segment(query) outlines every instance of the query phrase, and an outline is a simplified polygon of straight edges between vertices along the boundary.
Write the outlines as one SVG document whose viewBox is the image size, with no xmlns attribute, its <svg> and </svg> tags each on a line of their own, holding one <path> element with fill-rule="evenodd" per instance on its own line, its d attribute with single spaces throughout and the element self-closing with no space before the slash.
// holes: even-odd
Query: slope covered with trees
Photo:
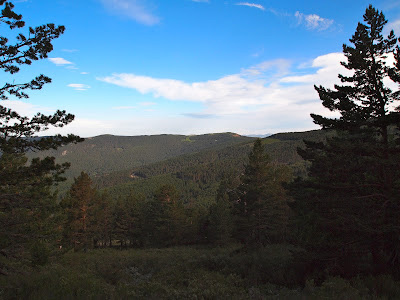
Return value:
<svg viewBox="0 0 400 300">
<path fill-rule="evenodd" d="M 172 135 L 138 136 L 120 136 L 104 135 L 91 138 L 87 138 L 84 142 L 77 144 L 72 144 L 61 147 L 56 150 L 45 151 L 34 153 L 28 153 L 28 157 L 42 157 L 51 156 L 55 157 L 57 163 L 63 163 L 68 162 L 71 166 L 66 174 L 68 184 L 83 171 L 93 176 L 99 176 L 112 172 L 141 166 L 149 164 L 185 154 L 198 152 L 207 149 L 214 149 L 239 143 L 254 140 L 251 138 L 231 133 L 219 133 L 194 136 Z M 62 191 L 66 192 L 67 186 L 64 184 L 61 188 Z"/>
<path fill-rule="evenodd" d="M 180 192 L 184 202 L 195 202 L 205 206 L 210 205 L 215 199 L 219 183 L 227 178 L 238 177 L 244 170 L 244 166 L 248 160 L 248 155 L 253 145 L 253 140 L 222 148 L 205 150 L 197 153 L 188 154 L 140 167 L 114 172 L 100 176 L 93 176 L 93 180 L 97 187 L 101 189 L 106 188 L 113 197 L 125 197 L 133 192 L 137 192 L 146 195 L 152 194 L 155 189 L 164 182 L 175 185 Z M 294 176 L 306 176 L 307 164 L 297 153 L 298 146 L 304 148 L 303 139 L 307 138 L 316 142 L 324 141 L 326 137 L 334 133 L 321 131 L 311 131 L 302 133 L 285 133 L 277 134 L 262 140 L 263 146 L 272 161 L 289 166 Z"/>
</svg>

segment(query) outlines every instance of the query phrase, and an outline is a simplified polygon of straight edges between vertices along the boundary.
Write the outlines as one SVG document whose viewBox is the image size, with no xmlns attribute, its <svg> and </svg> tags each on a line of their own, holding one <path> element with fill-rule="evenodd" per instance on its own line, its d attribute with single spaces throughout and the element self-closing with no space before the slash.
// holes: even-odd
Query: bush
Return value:
<svg viewBox="0 0 400 300">
<path fill-rule="evenodd" d="M 400 294 L 400 282 L 394 280 L 391 276 L 387 275 L 381 275 L 377 276 L 369 276 L 362 278 L 357 278 L 353 280 L 353 285 L 360 290 L 364 290 L 368 292 L 365 292 L 375 297 L 380 297 L 386 299 L 398 299 Z"/>
<path fill-rule="evenodd" d="M 46 243 L 42 241 L 37 241 L 35 242 L 34 242 L 30 249 L 31 261 L 32 265 L 35 266 L 41 266 L 45 265 L 48 261 L 49 259 L 50 251 Z"/>
<path fill-rule="evenodd" d="M 9 275 L 6 279 L 7 284 L 3 289 L 2 294 L 3 299 L 104 299 L 111 295 L 112 289 L 103 281 L 88 272 L 84 273 L 75 271 L 67 266 L 62 266 L 57 264 L 43 267 L 32 273 L 27 276 L 22 276 L 19 274 Z"/>
<path fill-rule="evenodd" d="M 299 273 L 293 259 L 293 253 L 301 250 L 290 245 L 280 244 L 269 245 L 262 248 L 254 249 L 244 249 L 241 251 L 233 254 L 227 263 L 229 271 L 239 274 L 241 277 L 246 279 L 250 285 L 259 285 L 267 283 L 270 283 L 283 286 L 296 286 L 301 282 L 302 278 L 299 278 Z"/>
</svg>

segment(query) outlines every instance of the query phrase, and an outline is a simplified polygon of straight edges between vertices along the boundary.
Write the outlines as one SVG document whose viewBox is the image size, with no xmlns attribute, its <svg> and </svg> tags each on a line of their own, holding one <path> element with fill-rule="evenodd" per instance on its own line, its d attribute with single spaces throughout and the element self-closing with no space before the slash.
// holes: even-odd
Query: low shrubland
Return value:
<svg viewBox="0 0 400 300">
<path fill-rule="evenodd" d="M 311 278 L 302 283 L 303 275 L 301 266 L 295 264 L 294 257 L 302 251 L 289 245 L 280 244 L 256 249 L 246 249 L 237 244 L 220 248 L 194 247 L 179 247 L 159 249 L 131 249 L 127 250 L 107 249 L 95 249 L 84 252 L 60 252 L 52 255 L 49 262 L 42 266 L 33 264 L 31 268 L 25 268 L 0 278 L 0 296 L 5 299 L 158 299 L 330 299 L 395 299 L 400 293 L 400 284 L 388 276 L 368 277 L 359 277 L 348 280 L 338 277 L 328 278 L 320 284 L 315 284 Z"/>
</svg>

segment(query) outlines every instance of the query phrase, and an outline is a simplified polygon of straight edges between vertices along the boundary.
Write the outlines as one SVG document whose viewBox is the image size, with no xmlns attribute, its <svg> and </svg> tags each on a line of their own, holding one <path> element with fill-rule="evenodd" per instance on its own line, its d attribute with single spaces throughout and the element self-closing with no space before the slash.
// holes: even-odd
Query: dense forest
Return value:
<svg viewBox="0 0 400 300">
<path fill-rule="evenodd" d="M 392 31 L 384 37 L 386 20 L 382 12 L 369 5 L 349 44 L 342 47 L 347 60 L 341 64 L 353 73 L 349 76 L 339 75 L 342 84 L 331 89 L 321 86 L 315 86 L 324 107 L 339 113 L 339 117 L 333 119 L 311 113 L 314 123 L 321 125 L 321 130 L 275 134 L 262 139 L 224 133 L 187 136 L 171 135 L 127 137 L 104 135 L 84 140 L 74 135 L 36 137 L 37 133 L 51 126 L 62 127 L 73 121 L 74 116 L 61 110 L 51 115 L 38 114 L 29 119 L 4 106 L 0 107 L 0 298 L 9 299 L 248 299 L 394 299 L 400 296 L 400 135 L 399 90 L 393 90 L 385 84 L 387 80 L 400 85 L 400 41 Z M 0 68 L 11 76 L 37 60 L 44 59 L 53 48 L 52 42 L 63 34 L 65 27 L 46 24 L 29 30 L 28 36 L 21 33 L 15 38 L 0 37 Z M 52 80 L 42 74 L 26 83 L 7 82 L 0 90 L 1 100 L 29 98 L 28 91 L 40 89 Z M 2 27 L 24 30 L 25 23 L 10 1 L 0 0 Z M 393 56 L 395 64 L 386 63 L 387 56 Z"/>
</svg>

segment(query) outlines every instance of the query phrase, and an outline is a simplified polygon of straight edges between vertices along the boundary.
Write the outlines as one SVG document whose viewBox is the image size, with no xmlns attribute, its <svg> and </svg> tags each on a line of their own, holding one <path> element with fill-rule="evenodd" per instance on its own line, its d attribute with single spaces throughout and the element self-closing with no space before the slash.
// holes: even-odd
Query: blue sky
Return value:
<svg viewBox="0 0 400 300">
<path fill-rule="evenodd" d="M 42 73 L 52 78 L 53 82 L 39 91 L 31 92 L 29 99 L 22 102 L 14 99 L 1 103 L 29 116 L 39 111 L 47 114 L 63 108 L 76 116 L 76 120 L 64 129 L 48 130 L 46 134 L 58 132 L 78 134 L 85 137 L 103 134 L 127 135 L 168 134 L 198 134 L 229 131 L 241 134 L 259 134 L 316 129 L 309 115 L 315 113 L 334 116 L 323 108 L 313 85 L 332 86 L 337 80 L 337 73 L 345 73 L 339 62 L 343 59 L 342 46 L 352 35 L 366 8 L 370 3 L 383 12 L 389 21 L 388 26 L 400 36 L 400 2 L 396 0 L 366 1 L 362 0 L 306 1 L 283 0 L 279 1 L 163 0 L 15 0 L 15 10 L 23 15 L 28 26 L 37 26 L 48 22 L 66 26 L 66 33 L 54 42 L 54 50 L 47 59 L 26 67 L 11 80 L 20 82 Z"/>
</svg>

